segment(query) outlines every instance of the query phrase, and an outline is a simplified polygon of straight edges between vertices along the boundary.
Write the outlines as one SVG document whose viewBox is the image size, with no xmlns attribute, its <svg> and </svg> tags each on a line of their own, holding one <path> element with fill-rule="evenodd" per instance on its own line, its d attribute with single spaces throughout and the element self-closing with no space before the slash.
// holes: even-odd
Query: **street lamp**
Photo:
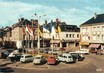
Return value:
<svg viewBox="0 0 104 73">
<path fill-rule="evenodd" d="M 38 49 L 38 53 L 39 55 L 40 44 L 40 40 L 39 29 L 39 24 L 37 24 L 38 28 L 38 35 L 37 33 L 38 37 L 38 47 L 37 45 Z M 37 16 L 36 12 L 34 15 L 36 16 L 38 20 L 42 17 L 47 15 L 39 16 Z"/>
</svg>

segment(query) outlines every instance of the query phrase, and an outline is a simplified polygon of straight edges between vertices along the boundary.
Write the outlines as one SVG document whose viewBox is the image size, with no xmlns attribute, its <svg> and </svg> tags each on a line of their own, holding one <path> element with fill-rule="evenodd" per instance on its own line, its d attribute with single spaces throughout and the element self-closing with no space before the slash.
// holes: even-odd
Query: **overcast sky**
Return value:
<svg viewBox="0 0 104 73">
<path fill-rule="evenodd" d="M 78 25 L 78 26 L 86 21 L 92 17 L 93 17 L 94 13 L 100 14 L 104 13 L 104 1 L 102 0 L 0 0 L 0 27 L 6 26 L 10 26 L 18 21 L 19 18 L 23 17 L 30 20 L 31 19 L 36 19 L 36 15 L 35 17 L 34 15 L 36 12 L 38 16 L 43 16 L 43 17 L 39 19 L 41 26 L 42 24 L 46 18 L 47 21 L 48 20 L 49 23 L 52 19 L 54 22 L 56 18 L 59 18 L 60 21 L 64 21 L 68 24 L 74 25 Z M 46 14 L 46 16 L 45 17 L 42 15 Z"/>
</svg>

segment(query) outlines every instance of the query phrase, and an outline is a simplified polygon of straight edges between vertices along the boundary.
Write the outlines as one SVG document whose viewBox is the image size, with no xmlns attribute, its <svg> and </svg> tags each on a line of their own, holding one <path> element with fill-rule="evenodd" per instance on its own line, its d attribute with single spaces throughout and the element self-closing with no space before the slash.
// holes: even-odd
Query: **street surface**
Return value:
<svg viewBox="0 0 104 73">
<path fill-rule="evenodd" d="M 86 54 L 85 59 L 84 61 L 78 61 L 75 63 L 69 64 L 61 63 L 63 62 L 56 64 L 58 65 L 49 65 L 45 64 L 41 65 L 34 65 L 33 63 L 23 64 L 19 62 L 13 63 L 9 62 L 11 61 L 0 60 L 0 68 L 1 72 L 16 73 L 104 73 L 104 55 L 100 55 L 90 54 L 91 55 L 87 55 Z"/>
</svg>

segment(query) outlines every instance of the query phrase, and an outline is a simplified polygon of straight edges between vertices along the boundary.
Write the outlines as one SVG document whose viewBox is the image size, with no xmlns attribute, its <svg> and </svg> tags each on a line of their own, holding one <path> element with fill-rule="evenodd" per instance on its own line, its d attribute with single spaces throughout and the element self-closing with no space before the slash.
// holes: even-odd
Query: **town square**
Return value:
<svg viewBox="0 0 104 73">
<path fill-rule="evenodd" d="M 39 1 L 33 0 L 0 0 L 0 10 L 1 8 L 0 15 L 0 66 L 0 73 L 104 73 L 104 11 L 103 9 L 104 5 L 104 1 L 92 0 L 84 0 L 86 1 L 80 0 L 37 0 Z"/>
</svg>

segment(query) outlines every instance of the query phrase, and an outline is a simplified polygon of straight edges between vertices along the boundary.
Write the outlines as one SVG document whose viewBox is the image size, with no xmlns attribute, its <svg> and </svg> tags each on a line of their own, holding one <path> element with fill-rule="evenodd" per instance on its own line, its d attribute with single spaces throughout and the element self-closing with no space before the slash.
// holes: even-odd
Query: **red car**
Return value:
<svg viewBox="0 0 104 73">
<path fill-rule="evenodd" d="M 97 53 L 97 50 L 93 48 L 88 51 L 91 53 Z"/>
<path fill-rule="evenodd" d="M 48 56 L 47 60 L 47 64 L 56 64 L 56 60 L 55 56 L 51 55 L 49 56 Z"/>
</svg>

